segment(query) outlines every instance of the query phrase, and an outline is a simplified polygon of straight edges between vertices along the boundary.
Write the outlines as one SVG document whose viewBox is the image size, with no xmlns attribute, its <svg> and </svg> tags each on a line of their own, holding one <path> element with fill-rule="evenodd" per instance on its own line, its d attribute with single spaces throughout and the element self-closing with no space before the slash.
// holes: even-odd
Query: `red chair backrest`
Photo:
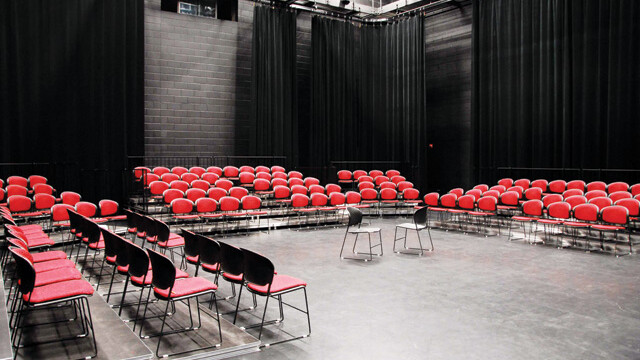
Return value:
<svg viewBox="0 0 640 360">
<path fill-rule="evenodd" d="M 590 200 L 597 197 L 607 197 L 607 193 L 605 191 L 601 190 L 591 190 L 586 193 L 585 196 L 588 199 L 586 200 Z"/>
<path fill-rule="evenodd" d="M 607 187 L 607 191 L 609 194 L 620 191 L 628 191 L 629 189 L 629 185 L 625 182 L 616 182 L 609 184 Z"/>
<path fill-rule="evenodd" d="M 548 181 L 544 179 L 539 179 L 532 181 L 532 182 L 530 186 L 532 188 L 539 188 L 543 191 L 541 192 L 546 192 L 548 187 Z"/>
<path fill-rule="evenodd" d="M 589 204 L 582 204 L 573 209 L 574 216 L 577 220 L 594 222 L 598 220 L 598 216 L 599 210 L 597 205 L 588 203 Z"/>
<path fill-rule="evenodd" d="M 202 167 L 194 166 L 196 167 L 191 167 L 189 170 L 189 172 L 198 176 L 199 177 L 201 177 L 205 172 L 206 174 L 206 169 L 205 169 Z"/>
<path fill-rule="evenodd" d="M 623 206 L 626 207 L 629 212 L 629 216 L 636 217 L 640 216 L 640 201 L 639 201 L 635 199 L 621 199 L 617 201 L 616 200 L 615 205 L 619 206 Z"/>
<path fill-rule="evenodd" d="M 497 184 L 500 185 L 505 186 L 503 187 L 508 188 L 512 186 L 513 186 L 513 179 L 509 178 L 503 178 L 498 181 Z"/>
<path fill-rule="evenodd" d="M 248 191 L 246 188 L 240 187 L 231 187 L 233 188 L 229 189 L 229 196 L 237 198 L 239 200 L 241 200 L 243 197 L 248 195 Z"/>
<path fill-rule="evenodd" d="M 463 209 L 471 210 L 475 209 L 475 197 L 472 195 L 463 195 L 457 199 L 458 204 L 458 208 L 459 207 Z"/>
<path fill-rule="evenodd" d="M 284 186 L 288 187 L 288 182 L 286 179 L 278 178 L 274 177 L 271 181 L 271 187 L 274 188 L 277 186 Z"/>
<path fill-rule="evenodd" d="M 181 175 L 181 180 L 186 182 L 189 184 L 190 184 L 194 181 L 199 179 L 199 177 L 198 175 L 193 173 L 188 172 Z"/>
<path fill-rule="evenodd" d="M 81 195 L 75 192 L 70 191 L 66 191 L 62 193 L 61 194 L 61 199 L 63 204 L 67 204 L 73 206 L 75 206 L 80 200 L 81 202 Z"/>
<path fill-rule="evenodd" d="M 566 182 L 563 180 L 554 180 L 549 183 L 548 187 L 550 192 L 557 193 L 563 193 L 566 189 Z"/>
<path fill-rule="evenodd" d="M 468 190 L 465 195 L 469 195 L 473 196 L 475 201 L 482 197 L 482 191 L 478 189 L 470 189 L 472 190 Z"/>
<path fill-rule="evenodd" d="M 54 196 L 49 194 L 35 194 L 34 197 L 34 205 L 36 210 L 41 210 L 50 209 L 56 202 L 56 200 Z"/>
<path fill-rule="evenodd" d="M 425 195 L 423 200 L 426 205 L 429 206 L 435 207 L 439 206 L 439 193 L 435 192 L 432 192 Z"/>
<path fill-rule="evenodd" d="M 237 211 L 239 208 L 240 204 L 240 200 L 234 197 L 226 196 L 220 199 L 219 203 L 219 207 L 221 211 Z"/>
<path fill-rule="evenodd" d="M 473 187 L 475 188 L 472 189 L 477 189 L 482 191 L 483 193 L 489 190 L 489 186 L 485 184 L 479 184 Z"/>
<path fill-rule="evenodd" d="M 180 176 L 176 174 L 170 172 L 162 175 L 160 177 L 161 180 L 170 184 L 172 182 L 178 180 L 180 180 Z"/>
<path fill-rule="evenodd" d="M 567 188 L 567 190 L 571 190 L 576 189 L 580 190 L 583 192 L 584 192 L 586 187 L 586 183 L 584 181 L 580 180 L 571 180 L 573 181 L 569 181 L 566 186 Z"/>
<path fill-rule="evenodd" d="M 253 183 L 253 187 L 254 191 L 266 191 L 270 190 L 271 186 L 271 182 L 265 179 L 260 178 L 256 178 Z"/>
<path fill-rule="evenodd" d="M 272 166 L 271 169 L 271 173 L 283 173 L 285 172 L 285 168 L 281 166 Z"/>
<path fill-rule="evenodd" d="M 380 196 L 381 200 L 395 200 L 397 197 L 397 191 L 394 189 L 389 188 L 385 188 L 380 190 Z"/>
<path fill-rule="evenodd" d="M 578 205 L 587 203 L 587 198 L 581 195 L 574 195 L 565 199 L 564 201 L 570 204 L 572 209 L 576 207 Z"/>
<path fill-rule="evenodd" d="M 384 182 L 379 185 L 380 189 L 396 189 L 396 184 L 392 183 L 394 182 L 387 181 L 385 182 Z"/>
<path fill-rule="evenodd" d="M 229 178 L 231 178 L 238 177 L 239 173 L 239 169 L 237 167 L 229 165 L 230 166 L 225 166 L 222 170 L 224 177 Z"/>
<path fill-rule="evenodd" d="M 180 198 L 178 198 L 173 200 L 170 204 L 172 213 L 177 214 L 185 214 L 190 213 L 193 211 L 193 207 L 194 205 L 192 201 L 188 199 Z"/>
<path fill-rule="evenodd" d="M 7 185 L 16 185 L 21 186 L 26 188 L 28 185 L 28 179 L 24 177 L 20 176 L 11 176 L 7 178 Z"/>
<path fill-rule="evenodd" d="M 244 165 L 239 168 L 239 172 L 242 173 L 242 172 L 246 172 L 250 173 L 255 174 L 255 170 L 252 166 Z"/>
<path fill-rule="evenodd" d="M 241 172 L 239 177 L 241 185 L 242 184 L 252 184 L 255 179 L 255 175 L 251 172 Z"/>
<path fill-rule="evenodd" d="M 529 200 L 525 202 L 524 202 L 522 206 L 523 212 L 525 215 L 538 217 L 542 216 L 543 212 L 543 208 L 544 206 L 542 201 L 540 200 Z"/>
<path fill-rule="evenodd" d="M 346 194 L 346 203 L 349 204 L 356 204 L 360 203 L 362 198 L 360 194 L 360 193 L 353 191 L 348 191 Z"/>
<path fill-rule="evenodd" d="M 548 215 L 553 218 L 564 219 L 569 219 L 571 216 L 571 211 L 572 209 L 570 204 L 565 202 L 555 202 L 546 206 Z"/>
<path fill-rule="evenodd" d="M 420 192 L 419 191 L 419 190 L 412 188 L 407 188 L 402 191 L 404 200 L 415 200 L 419 199 Z"/>
<path fill-rule="evenodd" d="M 291 171 L 288 173 L 288 177 L 289 179 L 294 178 L 301 179 L 303 178 L 303 174 L 301 172 L 295 171 Z"/>
<path fill-rule="evenodd" d="M 209 182 L 204 180 L 199 180 L 196 180 L 191 183 L 191 187 L 195 189 L 200 189 L 205 191 L 205 192 L 209 190 L 210 186 L 211 187 Z"/>
<path fill-rule="evenodd" d="M 171 172 L 179 176 L 181 176 L 185 173 L 188 173 L 188 169 L 184 167 L 178 166 L 171 168 Z"/>
<path fill-rule="evenodd" d="M 400 174 L 400 171 L 394 169 L 390 169 L 385 172 L 385 175 L 390 178 L 401 175 Z"/>
<path fill-rule="evenodd" d="M 92 217 L 96 216 L 97 212 L 97 206 L 94 204 L 89 202 L 81 201 L 75 205 L 75 210 L 77 213 L 86 217 Z"/>
<path fill-rule="evenodd" d="M 311 206 L 326 206 L 328 203 L 328 197 L 323 193 L 312 193 L 310 198 L 311 202 Z"/>
<path fill-rule="evenodd" d="M 353 178 L 354 180 L 358 180 L 361 176 L 365 176 L 369 174 L 366 171 L 362 170 L 355 170 L 353 173 Z"/>
<path fill-rule="evenodd" d="M 272 173 L 272 178 L 275 179 L 282 179 L 286 180 L 287 178 L 287 174 L 283 172 L 274 172 L 276 173 Z"/>
<path fill-rule="evenodd" d="M 189 183 L 185 182 L 187 181 L 178 180 L 174 180 L 169 184 L 171 189 L 176 189 L 186 192 L 190 187 Z"/>
<path fill-rule="evenodd" d="M 213 199 L 219 202 L 219 200 L 223 197 L 228 195 L 228 191 L 226 189 L 222 188 L 213 187 L 208 190 L 207 195 L 208 197 Z"/>
<path fill-rule="evenodd" d="M 291 193 L 290 187 L 286 186 L 278 185 L 274 187 L 274 198 L 279 199 L 288 199 Z"/>
<path fill-rule="evenodd" d="M 369 182 L 373 183 L 374 181 L 373 177 L 366 175 L 362 175 L 364 176 L 360 176 L 357 180 L 359 182 Z"/>
<path fill-rule="evenodd" d="M 375 177 L 374 178 L 374 184 L 375 182 L 376 186 L 380 186 L 381 184 L 385 182 L 389 182 L 390 180 L 389 178 L 383 175 L 379 175 Z"/>
<path fill-rule="evenodd" d="M 325 193 L 329 196 L 333 193 L 337 192 L 341 192 L 342 190 L 340 186 L 340 185 L 330 183 L 325 186 Z"/>
<path fill-rule="evenodd" d="M 499 199 L 501 192 L 497 190 L 488 190 L 484 192 L 482 196 L 485 197 L 494 197 L 496 200 Z"/>
<path fill-rule="evenodd" d="M 34 186 L 40 184 L 47 184 L 48 181 L 46 177 L 39 175 L 32 175 L 28 177 L 29 188 L 30 186 L 33 190 L 34 188 Z"/>
<path fill-rule="evenodd" d="M 262 173 L 266 173 L 270 174 L 271 170 L 268 167 L 260 165 L 261 166 L 257 166 L 255 169 L 256 174 Z"/>
<path fill-rule="evenodd" d="M 291 199 L 291 203 L 292 207 L 305 207 L 309 205 L 309 198 L 306 194 L 297 193 L 292 195 Z"/>
<path fill-rule="evenodd" d="M 261 202 L 260 198 L 257 197 L 252 195 L 248 195 L 244 197 L 243 197 L 241 201 L 242 209 L 245 210 L 252 210 L 259 209 L 261 206 Z"/>
<path fill-rule="evenodd" d="M 169 189 L 169 184 L 168 184 L 163 181 L 155 181 L 149 184 L 149 190 L 152 195 L 161 195 L 163 194 L 165 190 Z"/>
<path fill-rule="evenodd" d="M 526 190 L 530 188 L 530 180 L 525 178 L 521 178 L 523 179 L 519 179 L 514 182 L 514 186 L 519 186 L 524 190 Z"/>
<path fill-rule="evenodd" d="M 301 185 L 295 185 L 291 187 L 291 193 L 294 194 L 302 194 L 306 195 L 308 193 L 308 189 L 305 186 Z"/>
<path fill-rule="evenodd" d="M 25 212 L 31 210 L 32 204 L 32 200 L 26 196 L 20 195 L 12 195 L 7 198 L 7 206 L 11 212 Z"/>
<path fill-rule="evenodd" d="M 395 175 L 397 176 L 390 177 L 390 181 L 397 185 L 398 184 L 401 182 L 406 181 L 406 179 L 405 177 L 400 175 Z"/>
<path fill-rule="evenodd" d="M 518 186 L 513 186 L 509 188 L 508 187 L 507 191 L 514 191 L 518 193 L 519 197 L 520 198 L 524 197 L 523 196 L 524 189 L 522 187 Z"/>
<path fill-rule="evenodd" d="M 562 194 L 565 199 L 572 196 L 578 195 L 582 195 L 584 194 L 582 190 L 578 189 L 569 189 L 565 191 Z"/>
<path fill-rule="evenodd" d="M 464 190 L 461 188 L 454 188 L 449 191 L 449 193 L 455 194 L 458 197 L 462 196 L 464 194 Z"/>
<path fill-rule="evenodd" d="M 267 180 L 267 181 L 271 181 L 272 176 L 271 175 L 270 173 L 266 172 L 257 172 L 256 174 L 256 178 Z"/>
<path fill-rule="evenodd" d="M 315 184 L 313 185 L 312 185 L 308 188 L 310 196 L 311 195 L 317 193 L 319 193 L 324 194 L 325 190 L 325 188 L 324 187 L 320 185 Z"/>
<path fill-rule="evenodd" d="M 524 198 L 527 200 L 541 200 L 542 196 L 542 189 L 535 187 L 537 188 L 530 188 L 525 190 L 524 194 Z"/>
<path fill-rule="evenodd" d="M 170 173 L 170 169 L 169 169 L 166 167 L 159 166 L 153 168 L 153 173 L 158 176 L 162 176 L 163 174 Z"/>
<path fill-rule="evenodd" d="M 370 182 L 359 182 L 358 185 L 358 190 L 360 191 L 364 189 L 371 189 L 375 188 L 375 187 L 374 183 Z"/>
<path fill-rule="evenodd" d="M 613 202 L 610 198 L 604 197 L 598 197 L 588 200 L 588 204 L 593 204 L 597 206 L 600 210 L 613 204 Z"/>
<path fill-rule="evenodd" d="M 490 196 L 482 196 L 477 202 L 478 208 L 483 211 L 487 211 L 494 212 L 497 210 L 497 198 Z"/>
<path fill-rule="evenodd" d="M 499 192 L 501 194 L 505 192 L 506 191 L 506 187 L 502 185 L 495 185 L 490 188 L 490 190 L 494 190 Z"/>
<path fill-rule="evenodd" d="M 288 185 L 289 187 L 298 186 L 304 186 L 304 181 L 300 178 L 290 178 L 288 181 Z"/>
<path fill-rule="evenodd" d="M 633 198 L 633 196 L 630 192 L 624 191 L 616 191 L 618 192 L 610 193 L 609 197 L 614 203 L 619 200 L 622 199 L 628 199 Z"/>
<path fill-rule="evenodd" d="M 329 196 L 329 201 L 330 205 L 335 206 L 341 205 L 345 204 L 346 200 L 346 195 L 340 192 L 332 192 Z"/>
<path fill-rule="evenodd" d="M 4 201 L 5 197 L 6 197 L 6 193 L 4 189 L 2 188 L 0 188 L 0 202 Z"/>
<path fill-rule="evenodd" d="M 376 200 L 378 197 L 378 192 L 374 189 L 364 189 L 360 192 L 363 201 L 364 200 Z"/>
<path fill-rule="evenodd" d="M 145 187 L 150 185 L 151 182 L 160 180 L 160 178 L 158 175 L 152 174 L 148 174 L 144 177 L 143 178 L 143 183 Z"/>
<path fill-rule="evenodd" d="M 201 198 L 203 198 L 207 195 L 205 190 L 197 188 L 192 188 L 187 190 L 185 194 L 187 199 L 188 199 L 193 202 Z"/>
<path fill-rule="evenodd" d="M 208 213 L 216 211 L 217 207 L 217 201 L 211 198 L 201 198 L 195 201 L 196 208 L 196 211 L 200 213 Z"/>
<path fill-rule="evenodd" d="M 54 191 L 53 187 L 47 184 L 39 183 L 40 184 L 36 184 L 33 188 L 34 194 L 47 194 L 52 195 Z"/>
<path fill-rule="evenodd" d="M 347 170 L 341 170 L 337 172 L 338 180 L 348 181 L 351 180 L 353 175 L 351 171 Z"/>
<path fill-rule="evenodd" d="M 594 181 L 587 184 L 587 192 L 589 192 L 595 190 L 606 191 L 607 187 L 606 183 L 605 183 L 601 181 Z"/>
<path fill-rule="evenodd" d="M 233 182 L 227 179 L 220 179 L 215 182 L 215 187 L 223 188 L 223 189 L 227 190 L 227 191 L 233 187 Z"/>
<path fill-rule="evenodd" d="M 14 195 L 26 196 L 29 190 L 25 187 L 20 185 L 15 185 L 11 184 L 13 185 L 8 185 L 6 188 L 7 197 L 16 196 Z"/>
<path fill-rule="evenodd" d="M 635 184 L 630 187 L 630 191 L 633 196 L 639 195 L 640 193 L 640 183 L 636 184 Z"/>
<path fill-rule="evenodd" d="M 627 208 L 623 206 L 612 205 L 601 210 L 601 217 L 604 222 L 615 224 L 624 225 L 628 224 L 629 216 L 629 212 Z"/>
<path fill-rule="evenodd" d="M 163 194 L 163 200 L 165 204 L 171 204 L 171 202 L 175 199 L 184 197 L 184 192 L 178 189 L 167 189 Z"/>
<path fill-rule="evenodd" d="M 397 190 L 401 192 L 409 188 L 413 188 L 413 183 L 412 183 L 408 181 L 403 181 L 397 184 Z"/>
<path fill-rule="evenodd" d="M 446 207 L 452 208 L 456 207 L 457 197 L 457 195 L 453 193 L 449 193 L 440 197 L 440 202 L 441 206 Z"/>
<path fill-rule="evenodd" d="M 218 175 L 218 177 L 221 177 L 223 173 L 222 168 L 215 166 L 211 166 L 206 169 L 206 170 L 208 173 L 212 173 Z"/>
<path fill-rule="evenodd" d="M 100 210 L 100 216 L 104 217 L 106 216 L 110 216 L 114 215 L 118 213 L 119 205 L 116 201 L 111 200 L 107 199 L 104 199 L 99 201 L 98 206 Z"/>
<path fill-rule="evenodd" d="M 384 175 L 384 172 L 383 172 L 379 170 L 372 170 L 370 171 L 369 172 L 369 176 L 370 176 L 375 179 L 375 177 L 379 176 Z"/>
<path fill-rule="evenodd" d="M 311 177 L 306 177 L 304 180 L 304 187 L 305 185 L 308 189 L 309 188 L 313 185 L 319 185 L 320 183 L 320 182 L 317 178 Z"/>
<path fill-rule="evenodd" d="M 547 208 L 553 203 L 559 202 L 563 201 L 563 198 L 561 194 L 550 194 L 545 196 L 544 196 L 542 200 L 544 204 L 545 208 Z"/>
<path fill-rule="evenodd" d="M 499 198 L 501 204 L 509 206 L 517 206 L 519 202 L 519 195 L 517 192 L 513 191 L 508 191 L 502 194 L 501 193 L 500 200 Z"/>
</svg>

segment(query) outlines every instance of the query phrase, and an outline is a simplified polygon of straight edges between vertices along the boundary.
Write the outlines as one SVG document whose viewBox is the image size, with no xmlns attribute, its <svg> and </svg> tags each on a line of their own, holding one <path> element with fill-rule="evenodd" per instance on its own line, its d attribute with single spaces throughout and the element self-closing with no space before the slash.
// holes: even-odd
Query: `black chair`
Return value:
<svg viewBox="0 0 640 360">
<path fill-rule="evenodd" d="M 77 335 L 29 344 L 32 345 L 56 342 L 86 337 L 91 333 L 93 352 L 87 358 L 95 357 L 97 353 L 97 347 L 88 297 L 93 295 L 94 290 L 87 281 L 80 279 L 64 281 L 35 287 L 36 279 L 36 271 L 33 264 L 24 257 L 14 253 L 17 266 L 17 274 L 19 281 L 18 289 L 23 296 L 20 296 L 16 302 L 15 310 L 16 318 L 12 330 L 12 344 L 14 348 L 14 359 L 16 358 L 22 339 L 24 326 L 45 325 L 41 324 L 24 324 L 25 314 L 32 310 L 67 304 L 71 304 L 77 317 L 81 332 Z"/>
<path fill-rule="evenodd" d="M 138 220 L 137 214 L 136 214 L 130 210 L 126 209 L 121 210 L 123 211 L 126 216 L 127 229 L 127 233 L 132 236 L 132 240 L 135 240 L 135 238 L 137 231 L 137 218 Z"/>
<path fill-rule="evenodd" d="M 264 310 L 261 323 L 242 327 L 245 329 L 260 327 L 258 339 L 261 339 L 262 332 L 265 325 L 281 323 L 284 319 L 283 305 L 286 305 L 294 309 L 307 315 L 308 331 L 306 334 L 268 344 L 262 344 L 261 347 L 266 347 L 276 344 L 308 337 L 311 333 L 310 317 L 306 289 L 306 282 L 301 280 L 287 275 L 275 274 L 275 269 L 273 263 L 267 258 L 261 255 L 243 248 L 244 260 L 244 277 L 248 291 L 254 294 L 266 297 Z M 303 289 L 305 300 L 306 311 L 282 301 L 282 295 L 292 292 Z M 281 318 L 265 322 L 265 319 L 269 298 L 272 297 L 278 301 Z"/>
<path fill-rule="evenodd" d="M 160 249 L 163 254 L 166 254 L 166 251 L 169 250 L 171 256 L 171 260 L 174 261 L 174 253 L 175 249 L 181 249 L 181 264 L 180 268 L 186 267 L 184 252 L 185 240 L 182 236 L 174 233 L 171 233 L 170 228 L 165 222 L 158 220 L 154 219 L 155 225 L 155 243 Z M 155 251 L 155 245 L 154 248 Z"/>
<path fill-rule="evenodd" d="M 183 351 L 175 353 L 160 355 L 159 351 L 163 336 L 198 329 L 201 325 L 200 309 L 197 300 L 197 296 L 208 295 L 213 296 L 216 314 L 218 314 L 217 304 L 215 294 L 217 287 L 213 282 L 199 277 L 176 279 L 176 269 L 171 260 L 162 254 L 152 250 L 147 249 L 152 266 L 153 275 L 152 284 L 156 298 L 167 302 L 159 334 L 148 335 L 147 337 L 154 336 L 159 336 L 158 344 L 156 350 L 156 356 L 159 358 L 200 350 L 219 347 L 222 341 L 222 334 L 220 324 L 220 315 L 215 316 L 218 323 L 220 341 L 216 344 L 206 347 L 200 347 L 190 350 Z M 184 302 L 186 299 L 189 310 L 191 323 L 189 327 L 168 331 L 164 331 L 167 316 L 170 304 L 176 301 L 180 301 Z M 196 302 L 195 306 L 197 310 L 198 325 L 194 326 L 193 319 L 191 312 L 191 298 L 196 298 Z"/>
<path fill-rule="evenodd" d="M 189 263 L 195 265 L 195 272 L 194 276 L 198 276 L 198 272 L 200 265 L 200 248 L 198 235 L 192 232 L 181 228 L 182 232 L 182 236 L 184 240 L 184 256 L 185 268 Z"/>
<path fill-rule="evenodd" d="M 107 294 L 107 303 L 108 303 L 116 271 L 116 259 L 118 255 L 118 243 L 116 239 L 114 239 L 115 234 L 113 234 L 109 231 L 105 229 L 102 229 L 102 236 L 105 244 L 103 261 L 99 273 L 102 275 L 106 263 L 112 266 L 111 278 L 110 283 L 109 290 Z M 98 291 L 99 287 L 102 283 L 99 280 L 96 286 L 96 291 Z"/>
<path fill-rule="evenodd" d="M 431 245 L 431 249 L 426 251 L 433 251 L 434 248 L 429 228 L 427 223 L 428 209 L 427 207 L 423 207 L 414 212 L 412 223 L 403 223 L 396 226 L 395 230 L 393 251 L 396 253 L 412 254 L 422 256 L 424 252 L 421 241 L 420 234 L 420 230 L 426 229 L 428 233 Z M 407 236 L 408 230 L 415 230 L 417 237 L 419 247 L 417 248 L 407 246 Z M 396 250 L 396 243 L 399 241 L 404 241 L 403 250 L 404 251 Z M 398 229 L 404 229 L 404 236 L 398 237 Z"/>
<path fill-rule="evenodd" d="M 237 317 L 239 311 L 253 310 L 257 305 L 257 301 L 254 294 L 253 297 L 253 306 L 245 309 L 239 309 L 241 295 L 244 282 L 244 258 L 243 251 L 239 248 L 223 242 L 217 242 L 220 246 L 220 269 L 222 278 L 231 284 L 232 292 L 232 296 L 224 298 L 227 300 L 236 297 L 235 284 L 239 284 L 240 288 L 235 310 L 233 323 L 235 324 Z"/>
<path fill-rule="evenodd" d="M 86 247 L 83 262 L 83 273 L 87 265 L 87 260 L 89 249 L 93 251 L 92 261 L 90 269 L 92 269 L 95 264 L 96 255 L 105 249 L 105 244 L 103 239 L 100 226 L 89 219 L 81 215 L 77 215 L 81 217 L 78 219 L 79 223 L 79 231 L 81 231 L 81 244 L 85 243 Z M 76 262 L 77 264 L 80 253 L 80 247 L 78 247 L 78 252 Z M 89 281 L 92 275 L 89 275 Z"/>
<path fill-rule="evenodd" d="M 372 227 L 361 227 L 363 215 L 359 209 L 352 207 L 348 207 L 347 209 L 349 217 L 348 225 L 345 234 L 340 254 L 340 259 L 347 259 L 368 261 L 372 261 L 372 255 L 380 256 L 383 255 L 381 232 L 380 228 Z M 343 257 L 343 252 L 347 237 L 350 234 L 356 234 L 352 251 L 356 255 L 361 254 L 370 256 L 368 258 L 356 257 Z M 360 253 L 355 251 L 357 243 L 358 237 L 361 234 L 367 234 L 369 243 L 369 252 L 365 253 Z M 372 246 L 371 239 L 371 233 L 379 233 L 379 243 Z M 373 248 L 380 246 L 380 253 L 373 254 Z"/>
<path fill-rule="evenodd" d="M 218 242 L 208 237 L 201 235 L 196 235 L 199 247 L 199 261 L 203 271 L 216 275 L 214 281 L 217 285 L 221 269 L 220 261 L 221 255 L 221 247 Z"/>
</svg>

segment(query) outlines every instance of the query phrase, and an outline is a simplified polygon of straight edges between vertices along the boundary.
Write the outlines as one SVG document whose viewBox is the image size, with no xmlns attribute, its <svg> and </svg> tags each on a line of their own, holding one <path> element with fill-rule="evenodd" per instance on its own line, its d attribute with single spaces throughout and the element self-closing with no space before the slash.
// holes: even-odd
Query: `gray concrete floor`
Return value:
<svg viewBox="0 0 640 360">
<path fill-rule="evenodd" d="M 640 264 L 637 254 L 618 258 L 611 255 L 507 241 L 505 236 L 485 238 L 481 236 L 431 230 L 436 251 L 420 257 L 392 253 L 394 225 L 407 219 L 375 219 L 371 224 L 382 228 L 385 254 L 369 263 L 338 259 L 345 228 L 301 231 L 279 230 L 270 233 L 218 239 L 262 253 L 273 261 L 278 272 L 301 278 L 308 282 L 312 334 L 310 338 L 274 346 L 240 358 L 245 359 L 565 359 L 640 359 Z M 304 317 L 288 312 L 283 327 L 292 333 L 305 331 Z M 249 317 L 253 323 L 260 314 L 265 299 L 258 299 L 259 308 L 240 317 L 239 325 Z M 299 305 L 301 294 L 294 293 L 285 298 Z M 228 285 L 221 282 L 220 292 L 229 292 Z"/>
</svg>

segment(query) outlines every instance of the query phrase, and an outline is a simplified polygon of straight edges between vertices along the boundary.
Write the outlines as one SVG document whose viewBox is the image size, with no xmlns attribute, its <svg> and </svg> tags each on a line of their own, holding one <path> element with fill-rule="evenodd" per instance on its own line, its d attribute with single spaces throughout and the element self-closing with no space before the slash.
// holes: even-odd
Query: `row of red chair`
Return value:
<svg viewBox="0 0 640 360">
<path fill-rule="evenodd" d="M 614 182 L 607 184 L 601 181 L 595 181 L 587 183 L 582 180 L 571 180 L 573 181 L 558 180 L 548 181 L 544 179 L 540 179 L 531 181 L 526 178 L 514 180 L 510 178 L 503 178 L 498 181 L 498 185 L 501 185 L 507 188 L 514 186 L 519 186 L 524 190 L 531 188 L 540 188 L 543 192 L 558 193 L 562 193 L 567 190 L 577 189 L 586 192 L 596 190 L 603 191 L 610 193 L 621 191 L 627 191 L 633 194 L 633 196 L 640 194 L 640 183 L 631 186 L 625 182 Z M 477 186 L 488 187 L 488 186 L 482 184 Z"/>
<path fill-rule="evenodd" d="M 391 169 L 384 172 L 380 170 L 372 170 L 368 172 L 363 170 L 356 170 L 352 172 L 349 170 L 341 170 L 337 172 L 338 182 L 343 183 L 347 183 L 358 182 L 363 177 L 368 177 L 364 179 L 369 179 L 372 181 L 379 176 L 386 176 L 388 181 L 392 178 L 396 176 L 401 176 L 400 171 Z"/>
<path fill-rule="evenodd" d="M 159 177 L 165 174 L 174 174 L 180 177 L 185 174 L 192 174 L 201 177 L 207 173 L 215 174 L 219 177 L 232 178 L 238 178 L 241 172 L 255 174 L 263 173 L 270 174 L 283 173 L 287 175 L 284 168 L 280 166 L 272 166 L 271 168 L 264 166 L 259 166 L 255 168 L 250 166 L 243 166 L 239 167 L 231 166 L 226 166 L 222 168 L 215 166 L 211 166 L 207 168 L 196 166 L 188 169 L 184 167 L 178 166 L 174 167 L 171 169 L 162 166 L 154 167 L 153 170 L 148 167 L 140 166 L 133 169 L 135 179 L 139 180 L 148 175 L 154 175 Z M 289 172 L 288 176 L 301 177 L 301 172 L 294 171 Z"/>
<path fill-rule="evenodd" d="M 168 182 L 161 180 L 157 180 L 149 183 L 149 192 L 153 195 L 159 195 L 165 190 L 171 188 L 182 190 L 184 192 L 191 188 L 198 188 L 206 191 L 211 187 L 217 187 L 224 188 L 228 190 L 235 185 L 233 181 L 224 178 L 222 179 L 218 179 L 213 182 L 202 180 L 196 180 L 189 182 L 182 180 L 175 180 Z M 252 189 L 256 188 L 261 189 L 272 189 L 277 185 L 283 185 L 291 187 L 295 185 L 303 185 L 309 188 L 314 185 L 319 185 L 319 180 L 312 177 L 308 177 L 304 179 L 292 178 L 288 180 L 276 178 L 270 181 L 265 179 L 253 179 L 248 183 L 244 183 L 240 180 L 240 186 Z"/>
<path fill-rule="evenodd" d="M 7 178 L 6 185 L 8 186 L 12 185 L 16 185 L 32 189 L 39 184 L 47 184 L 48 182 L 47 178 L 43 176 L 39 175 L 31 175 L 27 178 L 20 176 L 10 176 Z M 0 189 L 5 187 L 5 182 L 0 178 Z"/>
</svg>

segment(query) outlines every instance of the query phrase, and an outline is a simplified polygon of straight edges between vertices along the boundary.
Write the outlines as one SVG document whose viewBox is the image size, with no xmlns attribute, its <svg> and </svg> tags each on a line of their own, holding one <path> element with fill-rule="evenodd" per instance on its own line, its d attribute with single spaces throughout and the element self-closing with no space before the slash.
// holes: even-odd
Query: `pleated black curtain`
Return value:
<svg viewBox="0 0 640 360">
<path fill-rule="evenodd" d="M 56 1 L 12 0 L 3 3 L 0 13 L 0 130 L 2 140 L 0 144 L 0 161 L 5 163 L 28 162 L 48 162 L 58 165 L 46 169 L 51 182 L 60 190 L 72 190 L 80 192 L 86 200 L 95 201 L 103 197 L 120 200 L 125 192 L 123 176 L 127 154 L 142 155 L 144 143 L 143 76 L 143 0 L 72 0 Z"/>
<path fill-rule="evenodd" d="M 474 1 L 473 38 L 473 100 L 474 152 L 478 181 L 495 181 L 497 167 L 597 168 L 622 169 L 640 169 L 636 143 L 640 133 L 640 46 L 640 3 L 632 0 L 539 0 L 484 0 Z"/>
<path fill-rule="evenodd" d="M 272 9 L 268 7 L 256 6 L 254 13 L 252 59 L 252 115 L 250 127 L 250 148 L 246 154 L 251 155 L 273 155 L 286 156 L 291 164 L 296 164 L 298 156 L 298 131 L 296 77 L 296 13 L 285 9 Z"/>
<path fill-rule="evenodd" d="M 424 68 L 424 48 L 423 19 L 417 16 L 394 24 L 361 26 L 342 21 L 316 17 L 312 21 L 312 116 L 301 136 L 306 138 L 304 151 L 309 166 L 323 167 L 332 161 L 369 161 L 373 160 L 400 161 L 416 166 L 420 164 L 425 133 Z"/>
</svg>

